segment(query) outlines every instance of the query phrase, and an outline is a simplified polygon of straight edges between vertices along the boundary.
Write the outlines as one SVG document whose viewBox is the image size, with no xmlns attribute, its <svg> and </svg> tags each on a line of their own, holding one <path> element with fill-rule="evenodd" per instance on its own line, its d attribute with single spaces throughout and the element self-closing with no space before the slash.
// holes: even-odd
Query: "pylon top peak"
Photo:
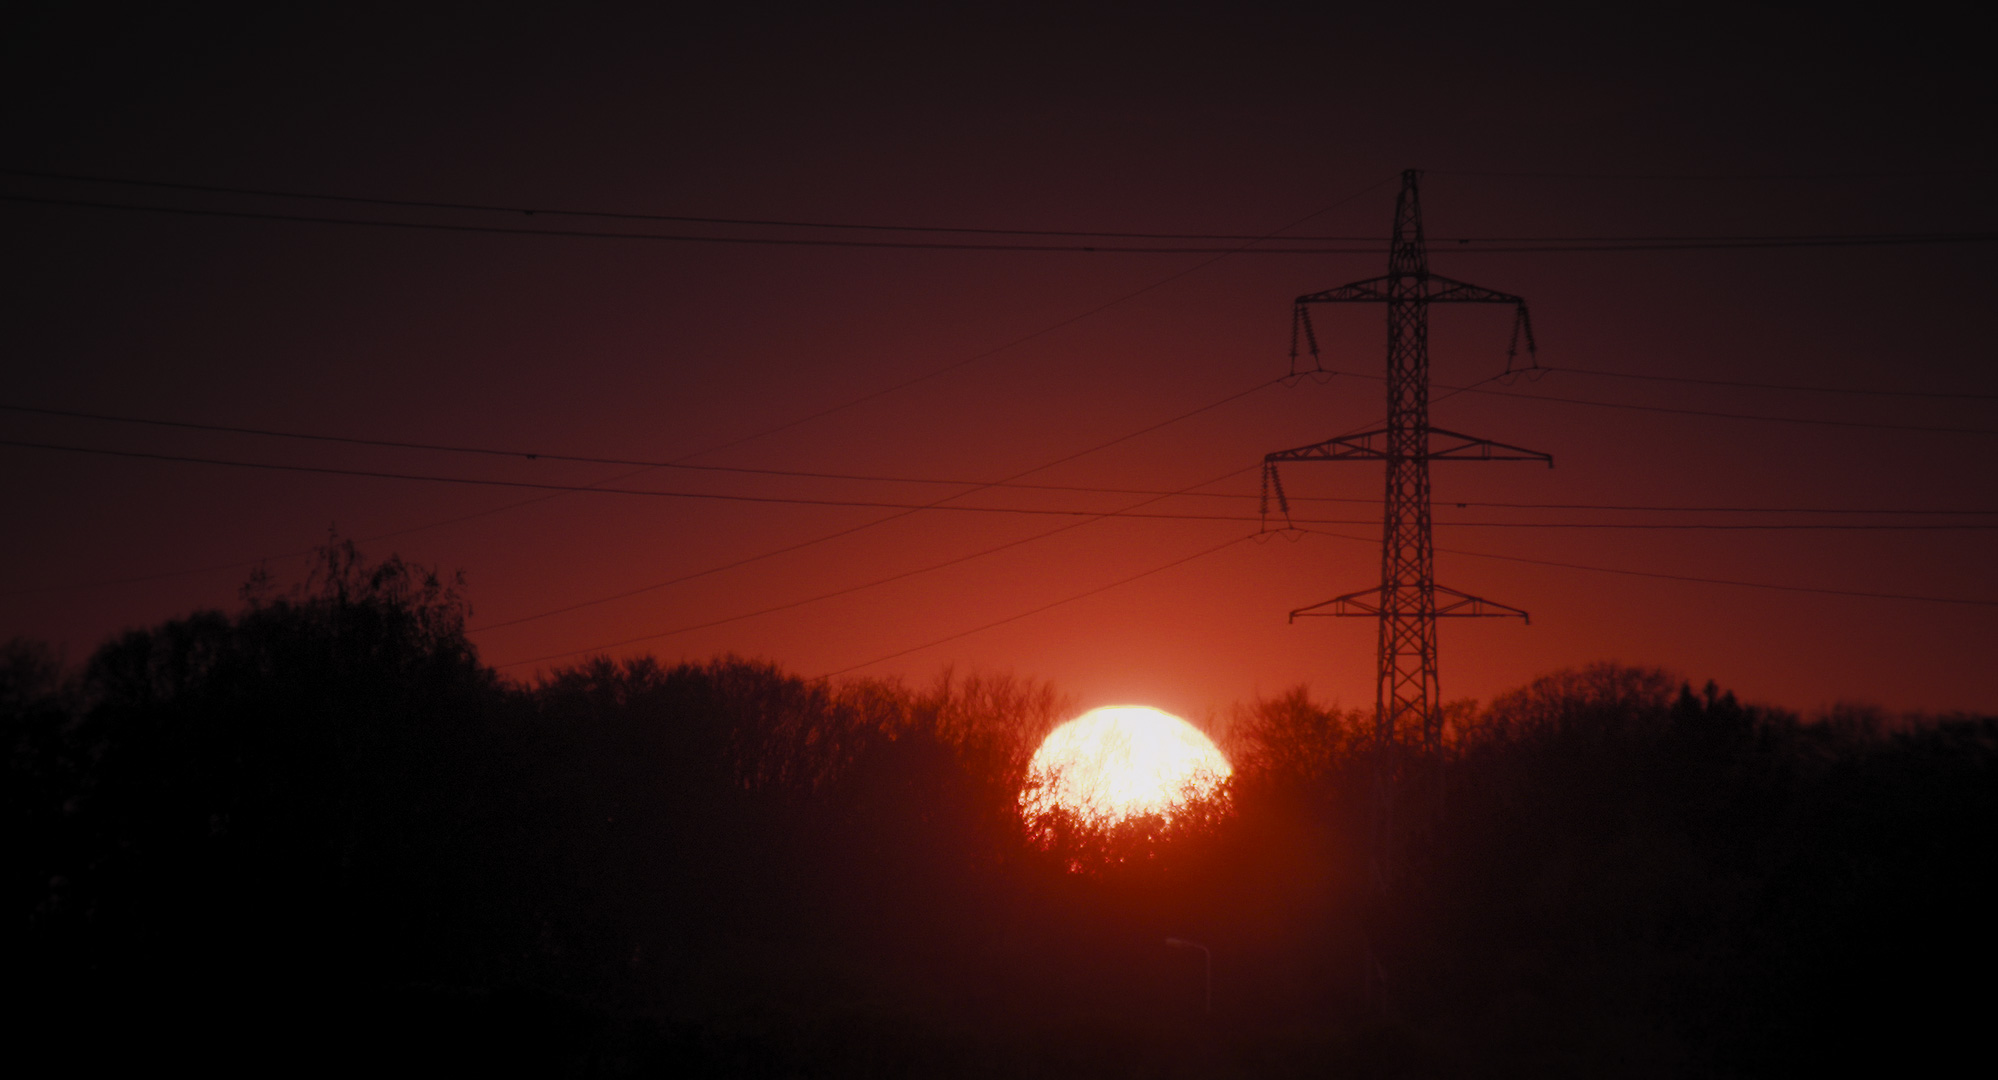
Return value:
<svg viewBox="0 0 1998 1080">
<path fill-rule="evenodd" d="M 1390 278 L 1414 277 L 1420 280 L 1428 275 L 1427 253 L 1420 208 L 1419 189 L 1420 169 L 1407 169 L 1402 173 L 1403 181 L 1397 200 L 1390 251 L 1389 268 Z"/>
</svg>

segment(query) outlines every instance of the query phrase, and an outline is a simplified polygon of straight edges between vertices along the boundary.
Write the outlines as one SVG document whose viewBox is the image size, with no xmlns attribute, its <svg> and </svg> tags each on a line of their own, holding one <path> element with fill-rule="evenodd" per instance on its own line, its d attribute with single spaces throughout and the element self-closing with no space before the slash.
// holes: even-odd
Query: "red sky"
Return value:
<svg viewBox="0 0 1998 1080">
<path fill-rule="evenodd" d="M 768 220 L 1176 233 L 1386 236 L 1398 170 L 1420 166 L 1431 237 L 1810 236 L 1990 231 L 1992 74 L 1947 19 L 1846 26 L 1755 7 L 1588 21 L 1441 14 L 1399 17 L 775 14 L 698 25 L 661 16 L 494 17 L 481 7 L 421 19 L 345 6 L 321 19 L 286 11 L 242 24 L 44 17 L 6 45 L 8 169 L 410 200 Z M 1384 271 L 1383 255 L 1147 254 L 786 247 L 409 230 L 55 205 L 46 199 L 293 215 L 746 236 L 993 239 L 490 215 L 100 184 L 3 175 L 5 405 L 375 439 L 781 470 L 996 481 L 1169 419 L 1285 374 L 1292 297 Z M 1969 242 L 1767 249 L 1432 255 L 1435 270 L 1529 298 L 1544 365 L 1695 379 L 1885 391 L 1841 394 L 1555 373 L 1507 393 L 1852 425 L 1724 418 L 1473 394 L 1438 402 L 1435 424 L 1552 452 L 1558 465 L 1437 465 L 1438 581 L 1531 610 L 1534 622 L 1458 622 L 1442 629 L 1444 696 L 1485 697 L 1550 670 L 1600 659 L 1657 665 L 1803 710 L 1848 700 L 1931 710 L 1998 708 L 1992 531 L 1930 526 L 1998 525 L 1998 420 L 1987 323 L 1997 244 Z M 890 516 L 890 509 L 571 493 L 509 510 L 538 492 L 0 448 L 0 632 L 56 641 L 77 661 L 108 634 L 232 599 L 256 559 L 290 579 L 328 529 L 466 576 L 482 655 L 499 665 L 727 620 L 609 651 L 764 656 L 806 676 L 847 669 L 926 680 L 946 664 L 1050 678 L 1090 705 L 1133 701 L 1197 717 L 1302 682 L 1351 706 L 1372 701 L 1373 625 L 1283 618 L 1287 610 L 1376 583 L 1378 466 L 1326 465 L 1288 472 L 1288 491 L 1356 537 L 1246 542 L 1033 615 L 1028 613 L 1255 532 L 1256 522 L 1110 518 L 1027 541 L 1079 518 L 926 511 L 738 568 L 511 626 L 485 627 L 649 586 Z M 1274 387 L 1025 478 L 1040 484 L 1169 491 L 1234 472 L 1209 492 L 1146 509 L 1254 516 L 1260 456 L 1379 420 L 1380 383 L 1345 377 Z M 282 464 L 590 486 L 630 468 L 319 443 L 3 412 L 0 439 Z M 620 483 L 664 491 L 920 504 L 953 488 L 654 469 Z M 1502 370 L 1509 321 L 1499 310 L 1438 313 L 1435 381 L 1460 386 Z M 1318 315 L 1328 365 L 1378 375 L 1383 313 L 1353 306 Z M 1693 583 L 1481 558 L 1469 552 L 1697 578 L 1974 601 L 1959 605 Z M 1112 510 L 1143 496 L 1019 490 L 968 495 L 967 505 Z M 1457 502 L 1840 509 L 1842 514 L 1457 508 Z M 1017 541 L 1016 547 L 843 595 L 738 619 Z"/>
</svg>

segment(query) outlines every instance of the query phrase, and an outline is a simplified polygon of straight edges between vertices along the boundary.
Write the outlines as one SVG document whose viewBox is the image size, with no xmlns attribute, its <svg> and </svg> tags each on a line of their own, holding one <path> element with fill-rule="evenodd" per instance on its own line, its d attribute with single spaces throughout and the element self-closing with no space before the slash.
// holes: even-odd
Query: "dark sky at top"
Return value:
<svg viewBox="0 0 1998 1080">
<path fill-rule="evenodd" d="M 1840 16 L 1804 6 L 1534 13 L 1511 8 L 1205 14 L 813 9 L 708 15 L 281 7 L 230 17 L 49 6 L 6 34 L 0 404 L 394 441 L 864 476 L 998 480 L 1131 433 L 1284 375 L 1293 296 L 1382 272 L 1384 256 L 907 250 L 548 237 L 248 219 L 76 203 L 446 224 L 755 237 L 981 241 L 992 237 L 621 221 L 328 202 L 55 179 L 22 171 L 406 200 L 749 219 L 1021 229 L 1385 237 L 1400 169 L 1421 167 L 1431 237 L 1821 236 L 1993 231 L 1993 69 L 1966 17 L 1941 8 Z M 1953 242 L 1681 251 L 1483 253 L 1436 244 L 1436 271 L 1529 297 L 1545 365 L 1678 378 L 1882 391 L 1834 393 L 1560 374 L 1481 389 L 1683 411 L 1643 411 L 1469 392 L 1437 402 L 1435 424 L 1551 451 L 1558 464 L 1437 466 L 1438 580 L 1532 610 L 1534 623 L 1464 622 L 1443 629 L 1444 696 L 1485 696 L 1551 669 L 1601 659 L 1660 665 L 1800 709 L 1855 699 L 1929 710 L 1996 706 L 1998 408 L 1987 326 L 1998 243 Z M 1286 610 L 1375 583 L 1378 467 L 1329 465 L 1285 477 L 1336 536 L 1246 542 L 1104 589 L 1257 530 L 1255 520 L 1084 519 L 930 510 L 824 539 L 895 513 L 892 509 L 573 493 L 229 467 L 0 446 L 0 632 L 53 639 L 78 659 L 110 632 L 231 600 L 257 559 L 288 580 L 329 530 L 467 575 L 482 655 L 524 678 L 570 650 L 764 656 L 808 676 L 842 670 L 925 679 L 946 663 L 1050 677 L 1091 704 L 1138 701 L 1197 716 L 1300 682 L 1354 706 L 1372 701 L 1373 626 L 1357 621 L 1284 622 Z M 532 460 L 208 432 L 4 411 L 0 439 L 32 443 L 364 471 L 854 502 L 927 503 L 962 488 Z M 1024 478 L 1039 484 L 1159 491 L 1224 480 L 1146 511 L 1254 517 L 1260 455 L 1377 421 L 1380 383 L 1347 377 L 1273 387 Z M 1436 318 L 1435 381 L 1457 387 L 1502 371 L 1509 322 L 1500 311 L 1452 309 Z M 1379 375 L 1382 313 L 1349 307 L 1318 319 L 1330 367 Z M 962 504 L 1108 511 L 1145 495 L 995 489 Z M 1973 604 L 1845 596 L 1613 574 L 1480 555 L 1771 585 L 1980 601 Z M 1832 514 L 1478 507 L 1478 502 L 1856 511 Z M 797 550 L 659 588 L 635 590 L 797 544 Z"/>
</svg>

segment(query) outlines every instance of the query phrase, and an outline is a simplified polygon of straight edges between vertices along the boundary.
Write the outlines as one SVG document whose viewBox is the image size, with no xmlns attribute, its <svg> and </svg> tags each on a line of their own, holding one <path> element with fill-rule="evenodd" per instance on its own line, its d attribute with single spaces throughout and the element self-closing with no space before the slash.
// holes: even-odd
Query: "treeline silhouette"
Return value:
<svg viewBox="0 0 1998 1080">
<path fill-rule="evenodd" d="M 1974 1046 L 1988 1003 L 1998 722 L 1988 717 L 1906 718 L 1853 709 L 1807 720 L 1643 669 L 1604 665 L 1547 676 L 1480 707 L 1454 704 L 1442 765 L 1405 748 L 1395 762 L 1396 851 L 1388 893 L 1375 891 L 1367 845 L 1374 770 L 1367 717 L 1292 692 L 1235 709 L 1224 742 L 1238 770 L 1222 801 L 1102 832 L 1071 820 L 1019 821 L 1017 795 L 1038 738 L 1075 710 L 1047 685 L 1011 677 L 943 675 L 930 684 L 810 682 L 754 660 L 583 662 L 525 686 L 501 680 L 466 641 L 462 586 L 395 558 L 376 563 L 335 542 L 306 583 L 285 592 L 255 578 L 234 613 L 204 612 L 117 637 L 72 671 L 43 646 L 15 640 L 0 657 L 0 714 L 6 740 L 7 967 L 17 1003 L 15 1049 L 79 1068 L 183 1063 L 223 1072 L 327 1068 L 591 1076 L 1582 1076 L 1783 1075 L 1872 1057 L 1907 1070 Z M 1211 1016 L 1202 955 L 1164 939 L 1200 942 L 1213 956 Z"/>
</svg>

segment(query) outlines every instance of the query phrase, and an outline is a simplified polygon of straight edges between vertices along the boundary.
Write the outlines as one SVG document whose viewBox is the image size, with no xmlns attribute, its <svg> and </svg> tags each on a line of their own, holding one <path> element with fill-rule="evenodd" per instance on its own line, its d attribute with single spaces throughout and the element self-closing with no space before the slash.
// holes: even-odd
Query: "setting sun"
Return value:
<svg viewBox="0 0 1998 1080">
<path fill-rule="evenodd" d="M 1156 813 L 1168 818 L 1187 800 L 1210 797 L 1233 770 L 1210 738 L 1182 719 L 1146 706 L 1115 706 L 1096 709 L 1058 727 L 1046 737 L 1032 759 L 1020 803 L 1029 818 L 1060 808 L 1101 824 L 1112 824 L 1130 817 Z"/>
</svg>

